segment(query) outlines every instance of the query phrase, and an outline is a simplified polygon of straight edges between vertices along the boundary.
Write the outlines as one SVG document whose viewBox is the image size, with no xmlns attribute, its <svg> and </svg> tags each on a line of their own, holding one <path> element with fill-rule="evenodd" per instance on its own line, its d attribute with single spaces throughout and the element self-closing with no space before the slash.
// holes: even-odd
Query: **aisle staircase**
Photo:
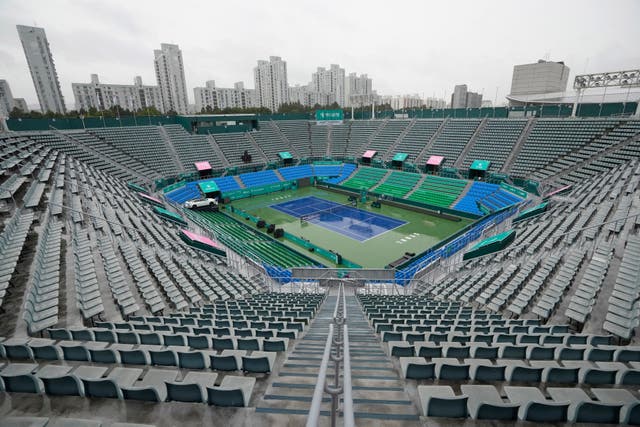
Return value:
<svg viewBox="0 0 640 427">
<path fill-rule="evenodd" d="M 405 391 L 404 381 L 399 378 L 390 359 L 385 353 L 378 338 L 369 324 L 352 290 L 347 288 L 346 304 L 350 346 L 352 387 L 355 419 L 357 425 L 412 426 L 420 426 L 418 410 Z M 263 399 L 257 403 L 256 414 L 269 416 L 270 420 L 275 423 L 283 421 L 285 415 L 287 425 L 303 425 L 309 411 L 327 337 L 337 299 L 337 295 L 330 295 L 325 300 L 318 313 L 306 333 L 289 352 L 278 373 L 273 375 L 273 380 L 265 392 Z M 321 418 L 328 423 L 330 412 L 330 398 L 325 393 L 321 408 Z M 329 364 L 327 381 L 333 377 L 333 364 Z"/>
</svg>

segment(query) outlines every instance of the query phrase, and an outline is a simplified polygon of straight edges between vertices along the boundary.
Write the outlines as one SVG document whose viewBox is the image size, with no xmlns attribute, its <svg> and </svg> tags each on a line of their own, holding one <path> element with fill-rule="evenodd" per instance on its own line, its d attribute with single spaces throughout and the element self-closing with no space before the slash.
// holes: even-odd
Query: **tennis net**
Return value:
<svg viewBox="0 0 640 427">
<path fill-rule="evenodd" d="M 319 219 L 321 220 L 326 219 L 331 216 L 341 218 L 345 216 L 349 216 L 348 213 L 352 212 L 353 208 L 352 204 L 346 204 L 342 205 L 339 205 L 324 209 L 300 216 L 300 222 L 308 222 Z"/>
</svg>

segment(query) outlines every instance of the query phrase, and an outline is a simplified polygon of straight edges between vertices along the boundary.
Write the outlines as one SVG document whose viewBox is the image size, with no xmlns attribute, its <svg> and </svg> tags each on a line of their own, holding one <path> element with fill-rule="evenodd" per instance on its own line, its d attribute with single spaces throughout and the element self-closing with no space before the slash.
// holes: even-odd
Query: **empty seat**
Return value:
<svg viewBox="0 0 640 427">
<path fill-rule="evenodd" d="M 223 379 L 219 387 L 207 387 L 207 401 L 210 405 L 221 406 L 233 406 L 244 407 L 248 406 L 250 401 L 252 392 L 256 381 L 254 377 L 241 377 L 226 375 Z"/>
<path fill-rule="evenodd" d="M 457 397 L 450 386 L 418 386 L 418 392 L 424 416 L 458 418 L 467 418 L 467 402 L 468 398 L 465 394 Z"/>
<path fill-rule="evenodd" d="M 570 402 L 568 414 L 568 419 L 570 422 L 603 423 L 617 424 L 619 421 L 622 403 L 594 402 L 582 389 L 576 388 L 558 388 L 550 387 L 546 390 L 555 401 L 566 401 Z"/>
<path fill-rule="evenodd" d="M 152 369 L 148 370 L 143 379 L 127 387 L 121 387 L 122 394 L 124 399 L 160 402 L 164 402 L 167 397 L 167 393 L 166 382 L 175 382 L 178 375 L 177 371 L 157 369 Z"/>
<path fill-rule="evenodd" d="M 263 373 L 270 373 L 272 370 L 275 363 L 276 353 L 272 352 L 254 351 L 249 355 L 242 356 L 242 370 L 246 372 Z"/>
<path fill-rule="evenodd" d="M 505 403 L 493 386 L 489 385 L 462 385 L 461 390 L 464 395 L 468 396 L 467 406 L 471 418 L 478 419 L 511 420 L 518 420 L 519 403 Z"/>
<path fill-rule="evenodd" d="M 207 395 L 206 388 L 214 386 L 217 374 L 213 373 L 195 372 L 188 372 L 181 382 L 171 381 L 165 381 L 167 389 L 167 400 L 171 401 L 190 402 L 197 402 L 199 403 L 206 402 Z"/>
<path fill-rule="evenodd" d="M 511 403 L 521 405 L 517 416 L 521 420 L 540 422 L 566 422 L 568 418 L 568 412 L 569 402 L 559 402 L 547 400 L 538 388 L 532 387 L 523 387 L 505 386 L 504 390 Z"/>
<path fill-rule="evenodd" d="M 106 378 L 91 379 L 83 378 L 82 380 L 85 392 L 85 396 L 92 397 L 116 398 L 121 399 L 123 398 L 121 389 L 129 387 L 139 378 L 144 370 L 137 368 L 125 368 L 117 367 L 112 369 Z"/>
</svg>

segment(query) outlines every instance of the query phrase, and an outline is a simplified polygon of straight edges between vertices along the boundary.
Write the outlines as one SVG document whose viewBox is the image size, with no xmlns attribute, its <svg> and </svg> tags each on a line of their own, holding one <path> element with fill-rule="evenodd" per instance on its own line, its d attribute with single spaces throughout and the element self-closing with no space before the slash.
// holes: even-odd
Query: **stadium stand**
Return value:
<svg viewBox="0 0 640 427">
<path fill-rule="evenodd" d="M 223 168 L 222 160 L 218 158 L 214 149 L 210 146 L 206 136 L 202 135 L 195 135 L 189 134 L 181 125 L 164 125 L 162 127 L 166 133 L 186 170 L 195 171 L 195 162 L 203 161 L 207 161 L 214 170 Z"/>
<path fill-rule="evenodd" d="M 408 194 L 407 199 L 431 205 L 443 207 L 448 207 L 452 205 L 467 186 L 467 182 L 463 180 L 427 175 L 422 182 L 419 182 L 414 190 Z"/>
<path fill-rule="evenodd" d="M 404 136 L 395 147 L 395 151 L 409 154 L 407 160 L 411 162 L 416 162 L 420 153 L 438 130 L 442 124 L 442 120 L 416 120 L 415 123 Z M 393 153 L 389 153 L 391 156 Z"/>
<path fill-rule="evenodd" d="M 137 126 L 139 127 L 117 128 L 96 128 L 87 130 L 88 133 L 103 140 L 106 145 L 110 145 L 119 150 L 130 155 L 146 165 L 164 175 L 170 176 L 179 173 L 179 167 L 173 159 L 165 145 L 160 133 L 160 127 L 152 126 Z"/>
<path fill-rule="evenodd" d="M 437 136 L 433 143 L 417 162 L 426 161 L 431 154 L 445 157 L 446 164 L 453 165 L 476 130 L 481 121 L 477 120 L 451 119 L 446 121 L 441 133 Z"/>
<path fill-rule="evenodd" d="M 227 167 L 208 137 L 195 136 L 171 126 L 146 126 L 0 135 L 0 254 L 0 394 L 9 404 L 0 409 L 0 425 L 114 425 L 126 421 L 166 425 L 185 423 L 187 411 L 199 420 L 225 417 L 232 425 L 251 413 L 251 423 L 305 423 L 319 369 L 319 360 L 337 298 L 303 282 L 270 285 L 280 292 L 266 292 L 270 278 L 255 271 L 317 265 L 312 259 L 219 212 L 185 212 L 189 227 L 212 236 L 235 254 L 226 260 L 185 244 L 179 237 L 180 226 L 157 216 L 126 183 L 148 177 L 176 175 L 193 160 L 208 159 L 217 170 Z M 640 351 L 637 346 L 640 239 L 640 121 L 619 119 L 537 119 L 514 159 L 509 184 L 522 178 L 540 181 L 539 194 L 528 197 L 538 205 L 546 193 L 571 183 L 564 193 L 549 197 L 546 211 L 515 224 L 508 220 L 485 231 L 487 237 L 509 228 L 516 231 L 515 241 L 502 251 L 462 262 L 460 255 L 441 259 L 401 291 L 392 284 L 368 284 L 345 298 L 355 392 L 354 407 L 358 424 L 420 425 L 427 422 L 461 425 L 475 420 L 580 423 L 640 424 Z M 495 171 L 507 164 L 509 150 L 523 134 L 526 120 L 486 119 L 469 151 L 463 151 L 479 125 L 479 120 L 389 120 L 357 121 L 325 129 L 305 121 L 275 121 L 250 134 L 215 134 L 215 144 L 231 165 L 243 165 L 240 156 L 245 149 L 252 155 L 251 172 L 213 178 L 222 192 L 314 176 L 333 184 L 481 215 L 520 203 L 522 199 L 496 184 L 327 161 L 262 171 L 283 150 L 303 157 L 359 157 L 367 147 L 388 158 L 394 152 L 443 154 L 452 163 L 464 152 L 463 168 L 476 158 L 491 160 Z M 195 180 L 165 194 L 151 192 L 167 209 L 201 194 Z M 30 397 L 46 401 L 46 418 L 24 409 Z M 156 401 L 153 411 L 139 411 L 141 401 Z M 81 397 L 90 411 L 83 410 L 71 396 Z M 240 265 L 237 254 L 251 259 Z"/>
<path fill-rule="evenodd" d="M 478 135 L 474 145 L 464 158 L 462 164 L 462 168 L 468 168 L 474 160 L 479 159 L 491 161 L 490 170 L 500 171 L 502 167 L 522 132 L 527 122 L 526 120 L 503 119 L 490 119 Z"/>
</svg>

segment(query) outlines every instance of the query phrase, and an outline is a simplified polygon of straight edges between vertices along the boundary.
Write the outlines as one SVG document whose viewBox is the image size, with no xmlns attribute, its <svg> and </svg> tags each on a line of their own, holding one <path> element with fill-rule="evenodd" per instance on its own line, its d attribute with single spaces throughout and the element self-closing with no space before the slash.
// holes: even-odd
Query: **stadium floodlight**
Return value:
<svg viewBox="0 0 640 427">
<path fill-rule="evenodd" d="M 627 87 L 631 86 L 640 87 L 640 69 L 636 69 L 634 70 L 630 70 L 589 74 L 577 75 L 574 80 L 574 89 L 579 90 L 606 86 L 607 87 Z"/>
<path fill-rule="evenodd" d="M 576 75 L 573 86 L 577 93 L 576 99 L 573 106 L 572 117 L 576 115 L 577 106 L 583 92 L 588 89 L 600 88 L 604 88 L 606 93 L 606 89 L 610 87 L 618 87 L 630 89 L 634 87 L 640 87 L 640 69 L 629 70 Z M 640 106 L 636 111 L 636 115 L 640 115 Z M 602 103 L 604 103 L 604 95 Z"/>
</svg>

